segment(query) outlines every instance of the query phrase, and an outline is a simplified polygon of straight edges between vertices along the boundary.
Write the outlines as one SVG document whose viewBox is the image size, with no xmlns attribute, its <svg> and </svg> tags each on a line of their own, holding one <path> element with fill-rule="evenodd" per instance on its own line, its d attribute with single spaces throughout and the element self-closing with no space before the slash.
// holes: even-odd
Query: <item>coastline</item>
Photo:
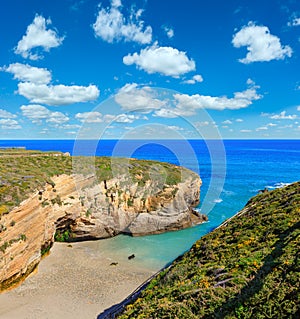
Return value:
<svg viewBox="0 0 300 319">
<path fill-rule="evenodd" d="M 55 319 L 62 317 L 66 319 L 80 318 L 85 319 L 97 318 L 100 313 L 113 305 L 122 301 L 140 285 L 159 269 L 148 269 L 134 259 L 128 260 L 127 256 L 115 255 L 113 251 L 101 250 L 102 241 L 91 241 L 89 242 L 81 242 L 69 244 L 65 243 L 55 243 L 49 255 L 41 261 L 36 272 L 32 274 L 22 283 L 18 287 L 0 294 L 0 319 L 36 319 L 40 318 Z M 118 265 L 111 265 L 114 261 Z"/>
</svg>

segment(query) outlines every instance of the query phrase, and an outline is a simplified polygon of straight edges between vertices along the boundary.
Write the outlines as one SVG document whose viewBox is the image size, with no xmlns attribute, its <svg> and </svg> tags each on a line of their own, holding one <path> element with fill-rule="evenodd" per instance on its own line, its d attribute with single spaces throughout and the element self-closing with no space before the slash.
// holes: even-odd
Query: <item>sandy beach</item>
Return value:
<svg viewBox="0 0 300 319">
<path fill-rule="evenodd" d="M 127 256 L 115 255 L 105 249 L 101 250 L 101 246 L 104 241 L 74 243 L 70 245 L 63 243 L 55 243 L 49 255 L 42 260 L 36 272 L 32 274 L 20 285 L 12 290 L 0 294 L 0 319 L 55 319 L 59 318 L 70 319 L 78 318 L 83 319 L 91 319 L 95 318 L 106 309 L 119 302 L 125 298 L 150 276 L 155 273 L 155 269 L 147 269 L 135 259 L 128 260 Z M 112 266 L 111 263 L 118 263 Z"/>
</svg>

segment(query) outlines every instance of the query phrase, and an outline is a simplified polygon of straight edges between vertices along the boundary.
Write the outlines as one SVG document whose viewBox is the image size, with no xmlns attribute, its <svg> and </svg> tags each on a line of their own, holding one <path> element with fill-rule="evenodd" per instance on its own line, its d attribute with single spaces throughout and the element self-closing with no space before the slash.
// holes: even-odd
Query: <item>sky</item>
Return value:
<svg viewBox="0 0 300 319">
<path fill-rule="evenodd" d="M 300 2 L 296 0 L 255 0 L 251 1 L 223 0 L 102 0 L 9 0 L 1 3 L 0 18 L 0 139 L 65 139 L 166 138 L 283 139 L 298 139 L 300 134 Z"/>
</svg>

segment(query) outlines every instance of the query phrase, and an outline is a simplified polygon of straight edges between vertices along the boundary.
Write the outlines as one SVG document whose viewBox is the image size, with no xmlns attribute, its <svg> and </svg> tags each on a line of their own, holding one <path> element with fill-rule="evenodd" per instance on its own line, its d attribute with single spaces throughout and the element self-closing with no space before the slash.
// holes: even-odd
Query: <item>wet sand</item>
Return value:
<svg viewBox="0 0 300 319">
<path fill-rule="evenodd" d="M 96 242 L 90 242 L 72 243 L 72 248 L 64 243 L 55 243 L 50 254 L 42 260 L 36 272 L 32 274 L 20 285 L 12 290 L 0 294 L 0 319 L 55 319 L 59 318 L 70 319 L 95 319 L 101 312 L 124 299 L 158 269 L 148 269 L 135 259 L 128 260 L 127 256 L 120 256 L 106 250 L 101 250 L 101 241 Z M 117 261 L 117 265 L 110 264 Z"/>
</svg>

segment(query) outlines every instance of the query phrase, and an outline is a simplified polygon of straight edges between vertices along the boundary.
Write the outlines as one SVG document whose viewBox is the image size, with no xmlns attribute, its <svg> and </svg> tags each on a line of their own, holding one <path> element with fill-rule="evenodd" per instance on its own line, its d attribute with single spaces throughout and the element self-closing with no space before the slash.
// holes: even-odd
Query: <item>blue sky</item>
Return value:
<svg viewBox="0 0 300 319">
<path fill-rule="evenodd" d="M 208 1 L 192 0 L 181 1 L 141 0 L 10 0 L 0 6 L 0 139 L 41 138 L 217 138 L 300 138 L 300 3 L 296 0 L 225 1 L 217 0 Z"/>
</svg>

